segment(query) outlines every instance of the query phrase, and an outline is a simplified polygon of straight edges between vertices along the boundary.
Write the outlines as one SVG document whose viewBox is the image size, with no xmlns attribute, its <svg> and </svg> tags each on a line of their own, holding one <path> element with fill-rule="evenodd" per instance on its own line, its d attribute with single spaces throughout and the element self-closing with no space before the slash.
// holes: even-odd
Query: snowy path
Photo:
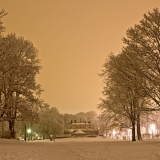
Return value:
<svg viewBox="0 0 160 160">
<path fill-rule="evenodd" d="M 37 141 L 27 142 L 27 143 L 14 140 L 4 140 L 0 139 L 0 160 L 160 160 L 160 140 L 138 142 L 124 141 L 112 141 L 104 139 L 95 139 L 59 139 L 55 141 Z"/>
</svg>

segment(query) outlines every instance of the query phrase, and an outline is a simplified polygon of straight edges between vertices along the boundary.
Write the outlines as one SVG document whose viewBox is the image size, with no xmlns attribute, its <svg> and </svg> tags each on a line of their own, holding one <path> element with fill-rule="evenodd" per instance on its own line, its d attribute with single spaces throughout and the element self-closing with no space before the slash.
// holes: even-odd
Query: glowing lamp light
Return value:
<svg viewBox="0 0 160 160">
<path fill-rule="evenodd" d="M 150 132 L 151 134 L 155 134 L 156 130 L 156 128 L 155 124 L 151 124 L 150 127 Z"/>
<path fill-rule="evenodd" d="M 117 134 L 116 133 L 115 129 L 114 131 L 113 129 L 113 135 Z"/>
<path fill-rule="evenodd" d="M 151 126 L 150 127 L 152 131 L 155 131 L 155 124 L 151 124 Z"/>
<path fill-rule="evenodd" d="M 31 129 L 29 129 L 28 128 L 27 133 L 31 133 Z"/>
</svg>

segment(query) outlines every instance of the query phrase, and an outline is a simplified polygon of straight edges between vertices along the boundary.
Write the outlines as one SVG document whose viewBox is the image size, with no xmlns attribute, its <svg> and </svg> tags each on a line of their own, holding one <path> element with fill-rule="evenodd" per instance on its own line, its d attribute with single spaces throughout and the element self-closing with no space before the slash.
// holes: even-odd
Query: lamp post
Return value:
<svg viewBox="0 0 160 160">
<path fill-rule="evenodd" d="M 26 124 L 25 126 L 25 132 L 24 139 L 26 143 Z"/>
</svg>

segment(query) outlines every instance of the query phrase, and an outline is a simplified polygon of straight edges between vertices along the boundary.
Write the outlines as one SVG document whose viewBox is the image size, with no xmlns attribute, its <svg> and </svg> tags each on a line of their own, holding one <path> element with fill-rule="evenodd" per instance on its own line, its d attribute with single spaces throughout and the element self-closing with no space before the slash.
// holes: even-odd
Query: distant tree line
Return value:
<svg viewBox="0 0 160 160">
<path fill-rule="evenodd" d="M 37 138 L 36 135 L 37 133 L 38 137 L 40 137 L 44 139 L 46 139 L 50 138 L 50 140 L 54 140 L 58 137 L 66 137 L 69 135 L 65 135 L 64 130 L 67 129 L 68 124 L 72 122 L 82 122 L 86 121 L 91 123 L 96 126 L 95 127 L 97 130 L 98 124 L 98 116 L 95 111 L 85 112 L 87 113 L 82 112 L 75 114 L 63 113 L 65 114 L 60 113 L 56 107 L 50 107 L 48 104 L 44 103 L 43 103 L 38 111 L 38 113 L 39 121 L 36 123 L 31 122 L 33 121 L 29 121 L 25 124 L 23 123 L 25 122 L 19 122 L 17 131 L 18 130 L 20 131 L 20 135 L 24 135 L 24 125 L 25 125 L 32 130 L 32 132 L 31 134 L 33 139 Z"/>
<path fill-rule="evenodd" d="M 146 112 L 156 111 L 160 110 L 160 13 L 158 8 L 154 8 L 152 12 L 148 12 L 143 15 L 143 19 L 137 24 L 130 28 L 126 32 L 126 36 L 123 40 L 124 45 L 120 53 L 116 55 L 112 53 L 109 57 L 104 63 L 102 72 L 100 75 L 103 79 L 103 93 L 104 97 L 98 107 L 102 110 L 102 117 L 106 119 L 108 125 L 112 128 L 132 128 L 132 141 L 136 141 L 136 134 L 135 126 L 137 126 L 137 132 L 138 140 L 142 140 L 140 128 L 141 121 L 141 117 L 146 114 Z"/>
</svg>

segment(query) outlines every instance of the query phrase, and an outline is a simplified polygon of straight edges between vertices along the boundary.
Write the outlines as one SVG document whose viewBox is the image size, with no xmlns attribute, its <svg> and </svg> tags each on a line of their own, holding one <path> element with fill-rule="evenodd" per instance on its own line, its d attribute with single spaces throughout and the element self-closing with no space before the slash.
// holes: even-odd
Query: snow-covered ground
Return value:
<svg viewBox="0 0 160 160">
<path fill-rule="evenodd" d="M 160 140 L 152 140 L 138 141 L 134 142 L 123 140 L 113 140 L 100 137 L 95 138 L 76 138 L 60 139 L 56 139 L 56 141 L 43 140 L 37 141 L 32 141 L 26 142 L 14 140 L 0 139 L 0 160 L 160 160 Z"/>
</svg>

